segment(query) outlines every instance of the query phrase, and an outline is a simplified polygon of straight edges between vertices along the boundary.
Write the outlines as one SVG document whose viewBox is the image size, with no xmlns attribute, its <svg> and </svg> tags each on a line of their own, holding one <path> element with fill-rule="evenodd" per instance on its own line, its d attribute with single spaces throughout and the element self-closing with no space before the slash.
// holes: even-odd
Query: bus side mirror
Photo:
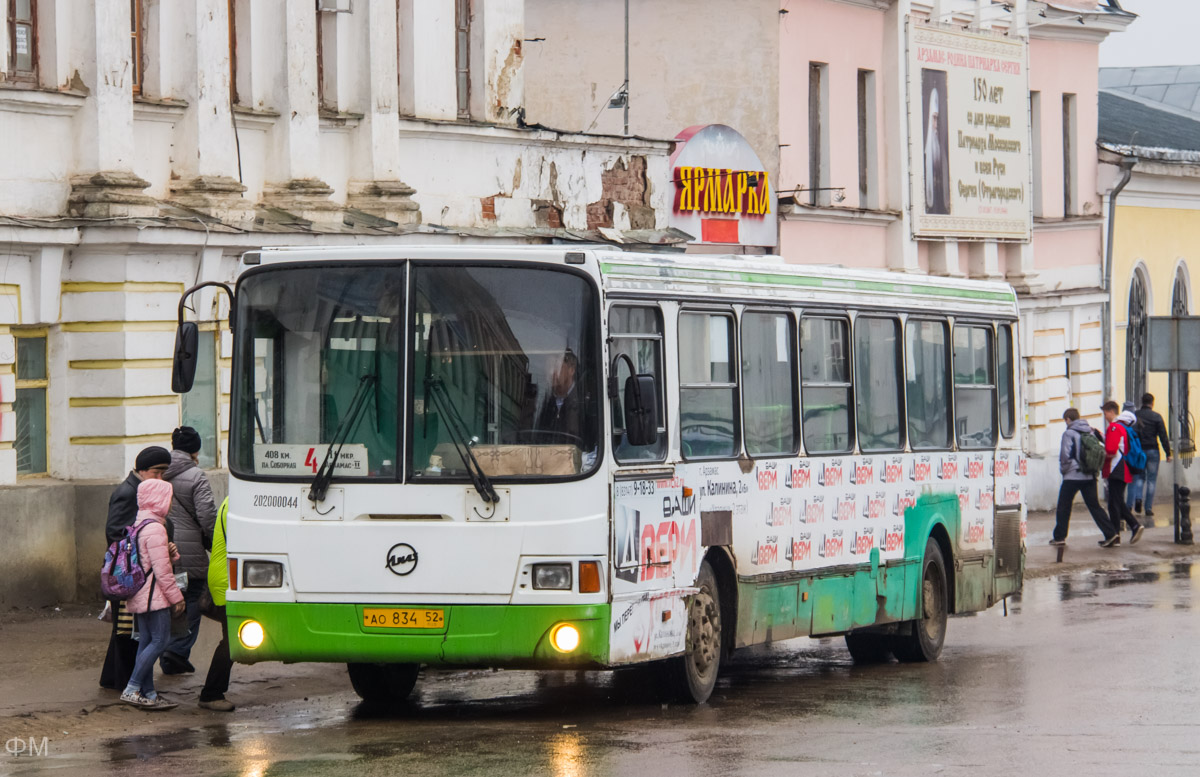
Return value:
<svg viewBox="0 0 1200 777">
<path fill-rule="evenodd" d="M 175 344 L 172 372 L 172 391 L 176 393 L 186 393 L 190 391 L 193 385 L 197 364 L 199 329 L 195 322 L 183 322 L 178 325 Z"/>
<path fill-rule="evenodd" d="M 631 446 L 644 446 L 653 444 L 657 440 L 658 428 L 655 378 L 648 374 L 637 374 L 626 379 L 624 390 L 624 426 L 627 439 Z"/>
<path fill-rule="evenodd" d="M 177 317 L 178 321 L 172 368 L 172 391 L 176 393 L 188 393 L 193 386 L 198 358 L 199 329 L 197 323 L 184 321 L 188 300 L 198 291 L 207 287 L 219 287 L 225 291 L 230 300 L 229 325 L 232 332 L 235 324 L 234 295 L 233 291 L 227 284 L 217 281 L 206 281 L 187 289 L 182 295 L 178 304 Z"/>
</svg>

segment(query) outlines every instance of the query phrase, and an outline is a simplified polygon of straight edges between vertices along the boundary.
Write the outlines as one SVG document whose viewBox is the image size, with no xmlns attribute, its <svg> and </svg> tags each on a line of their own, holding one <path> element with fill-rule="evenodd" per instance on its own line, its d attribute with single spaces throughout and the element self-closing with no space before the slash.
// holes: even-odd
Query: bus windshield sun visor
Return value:
<svg viewBox="0 0 1200 777">
<path fill-rule="evenodd" d="M 311 484 L 308 499 L 315 504 L 323 502 L 335 472 L 336 464 L 349 433 L 356 425 L 367 403 L 367 398 L 377 381 L 377 377 L 372 374 L 365 374 L 360 379 L 360 383 L 352 398 L 346 413 L 341 419 L 330 441 L 324 458 Z"/>
<path fill-rule="evenodd" d="M 469 436 L 468 428 L 451 399 L 441 378 L 430 374 L 425 380 L 426 391 L 446 420 L 445 426 L 450 434 L 455 448 L 462 460 L 475 488 L 485 503 L 495 504 L 499 502 L 498 495 L 471 448 L 477 439 Z"/>
</svg>

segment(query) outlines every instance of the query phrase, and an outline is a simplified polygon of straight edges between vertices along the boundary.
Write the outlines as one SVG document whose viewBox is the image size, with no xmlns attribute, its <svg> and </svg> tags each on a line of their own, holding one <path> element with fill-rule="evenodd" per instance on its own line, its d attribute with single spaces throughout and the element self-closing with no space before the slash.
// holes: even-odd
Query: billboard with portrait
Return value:
<svg viewBox="0 0 1200 777">
<path fill-rule="evenodd" d="M 912 226 L 914 237 L 1028 240 L 1031 232 L 1032 210 L 1027 42 L 992 33 L 968 32 L 910 20 L 908 31 L 908 84 Z"/>
</svg>

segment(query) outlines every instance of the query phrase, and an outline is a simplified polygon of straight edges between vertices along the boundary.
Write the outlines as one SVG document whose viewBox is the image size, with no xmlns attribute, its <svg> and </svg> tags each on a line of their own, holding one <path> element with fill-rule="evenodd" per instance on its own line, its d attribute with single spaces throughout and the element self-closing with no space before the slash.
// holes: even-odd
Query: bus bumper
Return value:
<svg viewBox="0 0 1200 777">
<path fill-rule="evenodd" d="M 420 609 L 436 608 L 444 611 L 444 626 L 436 631 L 424 629 L 388 629 L 364 626 L 362 604 L 230 602 L 226 606 L 231 657 L 238 663 L 256 663 L 261 661 L 375 663 L 418 663 L 431 665 L 542 668 L 602 667 L 607 662 L 610 605 L 419 605 Z M 563 623 L 574 625 L 580 633 L 579 647 L 569 653 L 558 652 L 550 643 L 551 628 Z M 239 636 L 241 627 L 251 619 L 262 626 L 263 643 L 255 649 L 246 648 Z"/>
</svg>

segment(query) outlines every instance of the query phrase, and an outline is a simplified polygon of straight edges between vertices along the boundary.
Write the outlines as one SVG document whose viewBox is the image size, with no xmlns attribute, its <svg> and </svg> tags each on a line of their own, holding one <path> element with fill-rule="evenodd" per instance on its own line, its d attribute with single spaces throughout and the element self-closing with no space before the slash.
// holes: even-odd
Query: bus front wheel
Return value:
<svg viewBox="0 0 1200 777">
<path fill-rule="evenodd" d="M 672 660 L 677 696 L 685 703 L 703 703 L 709 698 L 716 684 L 722 652 L 721 601 L 716 578 L 708 561 L 703 561 L 695 584 L 699 591 L 689 599 L 685 651 L 684 655 Z"/>
<path fill-rule="evenodd" d="M 893 653 L 900 662 L 934 662 L 940 655 L 945 639 L 948 617 L 948 584 L 943 555 L 937 542 L 931 538 L 927 542 L 922 567 L 921 587 L 918 592 L 921 598 L 920 617 L 911 624 L 911 633 L 897 636 L 893 645 Z"/>
<path fill-rule="evenodd" d="M 416 683 L 420 668 L 419 664 L 407 664 L 348 663 L 347 670 L 354 690 L 363 701 L 375 703 L 396 703 L 404 701 L 411 693 Z"/>
</svg>

